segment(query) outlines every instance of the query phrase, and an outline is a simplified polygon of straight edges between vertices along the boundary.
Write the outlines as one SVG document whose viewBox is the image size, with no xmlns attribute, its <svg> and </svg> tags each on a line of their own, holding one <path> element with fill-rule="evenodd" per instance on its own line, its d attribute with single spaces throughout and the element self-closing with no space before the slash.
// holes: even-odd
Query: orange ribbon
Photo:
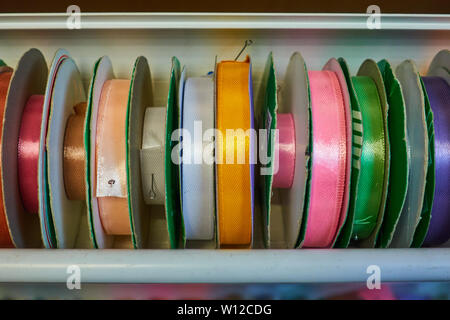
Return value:
<svg viewBox="0 0 450 320">
<path fill-rule="evenodd" d="M 130 80 L 125 80 L 116 79 L 106 81 L 103 86 L 99 103 L 97 122 L 96 143 L 96 192 L 100 216 L 103 228 L 108 235 L 131 235 L 131 230 L 128 207 L 126 165 L 126 143 L 125 139 L 128 98 L 130 86 Z"/>
<path fill-rule="evenodd" d="M 85 172 L 86 160 L 86 154 L 84 146 L 84 125 L 86 113 L 86 102 L 83 102 L 76 105 L 74 108 L 75 113 L 69 116 L 66 126 L 64 141 L 64 156 L 63 160 L 64 180 L 65 189 L 68 199 L 73 200 L 85 200 L 86 196 L 86 176 Z"/>
<path fill-rule="evenodd" d="M 250 93 L 250 61 L 248 57 L 244 62 L 224 61 L 218 64 L 217 69 L 216 96 L 217 101 L 216 110 L 217 114 L 216 119 L 218 131 L 223 135 L 217 139 L 217 150 L 218 154 L 217 171 L 217 210 L 219 229 L 219 244 L 221 248 L 234 247 L 250 247 L 252 240 L 252 172 L 249 159 L 250 155 L 250 135 L 245 135 L 252 126 L 252 119 Z M 245 154 L 244 163 L 238 163 L 238 153 Z M 240 130 L 235 131 L 236 135 L 231 136 L 226 134 L 229 129 Z M 226 158 L 233 160 L 231 164 Z"/>
<path fill-rule="evenodd" d="M 0 247 L 6 248 L 10 248 L 14 247 L 9 231 L 6 217 L 6 213 L 4 209 L 3 198 L 3 192 L 1 184 L 0 186 Z M 13 72 L 8 69 L 0 73 L 0 119 L 0 136 L 1 134 L 3 125 L 3 117 L 7 96 L 9 85 Z M 1 156 L 1 149 L 0 151 L 0 158 Z M 0 139 L 1 141 L 1 135 Z"/>
</svg>

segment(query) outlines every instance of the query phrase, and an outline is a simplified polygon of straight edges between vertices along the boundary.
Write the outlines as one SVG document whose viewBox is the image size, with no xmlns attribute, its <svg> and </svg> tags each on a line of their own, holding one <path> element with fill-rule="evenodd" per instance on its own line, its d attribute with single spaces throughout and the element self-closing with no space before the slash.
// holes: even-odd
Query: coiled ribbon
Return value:
<svg viewBox="0 0 450 320">
<path fill-rule="evenodd" d="M 213 141 L 204 141 L 203 137 L 205 130 L 212 130 L 214 127 L 214 80 L 210 77 L 202 77 L 200 78 L 188 78 L 185 83 L 183 105 L 182 126 L 190 135 L 190 141 L 185 140 L 188 137 L 183 137 L 183 142 L 190 143 L 192 154 L 186 154 L 186 147 L 183 147 L 183 160 L 181 167 L 182 205 L 186 239 L 191 240 L 212 240 L 214 237 L 214 219 L 215 207 L 214 184 L 214 166 L 213 161 L 208 162 L 208 158 L 205 159 L 204 154 L 213 160 L 213 149 L 208 147 Z M 201 125 L 202 131 L 196 132 L 196 123 Z"/>
<path fill-rule="evenodd" d="M 125 138 L 127 109 L 130 84 L 130 80 L 115 79 L 106 81 L 103 86 L 100 98 L 97 121 L 96 143 L 95 147 L 96 165 L 96 195 L 98 203 L 100 217 L 103 228 L 108 235 L 131 235 L 131 230 L 128 207 L 127 183 L 126 168 L 126 142 Z"/>
<path fill-rule="evenodd" d="M 331 71 L 308 71 L 310 83 L 313 137 L 313 148 L 310 203 L 304 243 L 303 247 L 330 247 L 337 234 L 341 215 L 346 215 L 344 201 L 347 167 L 347 141 L 346 114 L 342 90 L 336 74 Z"/>
<path fill-rule="evenodd" d="M 222 134 L 222 139 L 217 139 L 216 148 L 218 162 L 216 168 L 217 182 L 217 208 L 219 231 L 219 246 L 224 247 L 250 247 L 252 240 L 253 194 L 253 166 L 249 163 L 253 163 L 252 154 L 253 142 L 250 135 L 246 135 L 247 130 L 254 127 L 253 114 L 250 58 L 242 62 L 232 61 L 223 61 L 217 65 L 216 80 L 216 120 L 217 130 Z M 244 154 L 244 163 L 237 163 L 237 154 Z M 227 135 L 227 130 L 235 130 L 236 135 Z M 223 160 L 232 159 L 232 163 Z"/>
<path fill-rule="evenodd" d="M 165 205 L 165 199 L 164 163 L 165 129 L 167 107 L 148 107 L 145 111 L 143 130 L 142 148 L 140 153 L 141 173 L 141 179 L 144 192 L 144 203 L 151 205 Z"/>
<path fill-rule="evenodd" d="M 40 136 L 44 99 L 44 95 L 31 95 L 28 100 L 23 111 L 19 133 L 18 150 L 18 166 L 19 188 L 22 199 L 22 203 L 25 209 L 28 213 L 35 214 L 39 213 L 38 190 L 38 174 L 40 142 Z"/>
<path fill-rule="evenodd" d="M 450 209 L 449 205 L 450 193 L 450 184 L 449 180 L 450 172 L 450 134 L 449 130 L 450 118 L 450 86 L 443 78 L 437 77 L 422 77 L 434 116 L 435 142 L 436 186 L 429 228 L 423 245 L 429 246 L 434 245 L 439 245 L 449 240 L 450 236 Z"/>
<path fill-rule="evenodd" d="M 364 239 L 369 237 L 376 225 L 382 201 L 385 164 L 386 159 L 385 148 L 385 138 L 382 109 L 379 95 L 375 83 L 370 77 L 361 76 L 352 77 L 352 81 L 361 110 L 363 131 L 363 140 L 362 149 L 354 148 L 353 152 L 361 156 L 360 178 L 356 196 L 355 213 L 352 236 L 353 240 Z"/>
<path fill-rule="evenodd" d="M 1 134 L 3 125 L 3 117 L 6 100 L 10 82 L 13 72 L 8 68 L 4 66 L 0 74 L 0 128 L 0 136 Z M 6 218 L 6 214 L 4 210 L 3 199 L 3 193 L 2 186 L 0 186 L 0 247 L 7 247 L 11 248 L 14 247 L 10 234 Z M 1 149 L 0 151 L 0 157 L 1 155 Z M 1 135 L 0 139 L 1 141 Z"/>
<path fill-rule="evenodd" d="M 294 180 L 295 170 L 295 154 L 296 150 L 295 131 L 295 126 L 292 114 L 288 113 L 284 114 L 277 114 L 277 123 L 276 127 L 278 136 L 275 140 L 274 167 L 278 169 L 273 178 L 273 188 L 291 188 Z"/>
<path fill-rule="evenodd" d="M 82 102 L 74 106 L 74 114 L 70 115 L 67 121 L 64 140 L 63 164 L 64 184 L 67 197 L 71 200 L 85 200 L 86 196 L 86 176 L 85 172 L 86 162 L 86 154 L 84 146 L 84 127 L 86 112 L 86 102 Z"/>
</svg>

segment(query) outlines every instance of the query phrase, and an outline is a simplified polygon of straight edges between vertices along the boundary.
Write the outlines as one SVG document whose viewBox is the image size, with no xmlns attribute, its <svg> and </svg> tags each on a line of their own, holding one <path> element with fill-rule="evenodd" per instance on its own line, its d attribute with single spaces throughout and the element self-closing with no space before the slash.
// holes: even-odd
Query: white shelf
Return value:
<svg viewBox="0 0 450 320">
<path fill-rule="evenodd" d="M 313 250 L 190 250 L 16 250 L 0 249 L 0 283 L 15 282 L 24 283 L 42 282 L 65 283 L 68 277 L 67 270 L 68 265 L 79 265 L 81 272 L 81 282 L 86 283 L 239 283 L 308 283 L 341 282 L 366 282 L 368 277 L 367 266 L 376 265 L 381 269 L 381 282 L 400 281 L 450 281 L 450 249 L 440 249 L 387 249 L 383 250 L 371 249 Z"/>
<path fill-rule="evenodd" d="M 81 29 L 367 29 L 368 14 L 336 14 L 250 13 L 85 13 L 81 12 Z M 395 30 L 399 29 L 410 30 L 450 30 L 450 15 L 440 15 L 420 14 L 414 15 L 392 14 L 381 14 L 381 29 L 386 30 Z M 69 16 L 65 13 L 43 13 L 41 14 L 0 14 L 0 29 L 67 29 L 66 21 Z"/>
<path fill-rule="evenodd" d="M 353 75 L 365 58 L 382 59 L 387 57 L 394 66 L 408 58 L 415 60 L 421 72 L 426 72 L 433 55 L 450 44 L 450 15 L 381 15 L 382 30 L 368 30 L 366 24 L 367 14 L 278 14 L 200 13 L 86 13 L 81 16 L 81 30 L 68 30 L 66 26 L 67 14 L 0 14 L 0 58 L 14 67 L 21 55 L 31 47 L 39 48 L 50 63 L 56 49 L 66 48 L 77 62 L 86 86 L 89 82 L 94 62 L 103 55 L 110 55 L 117 77 L 128 77 L 135 58 L 141 54 L 149 59 L 157 105 L 163 105 L 167 97 L 168 77 L 171 56 L 176 55 L 189 69 L 191 77 L 207 73 L 214 65 L 214 57 L 218 55 L 218 60 L 234 58 L 247 38 L 255 42 L 247 51 L 252 55 L 254 88 L 257 89 L 268 53 L 273 51 L 278 78 L 283 80 L 287 62 L 294 50 L 302 53 L 310 70 L 319 70 L 330 57 L 346 57 Z M 368 265 L 377 265 L 381 268 L 381 281 L 450 281 L 450 248 L 433 249 L 399 249 L 291 250 L 212 251 L 208 250 L 18 250 L 0 249 L 0 283 L 65 283 L 67 279 L 67 266 L 75 264 L 81 267 L 81 282 L 88 283 L 273 283 L 365 282 L 369 276 L 366 272 Z"/>
</svg>

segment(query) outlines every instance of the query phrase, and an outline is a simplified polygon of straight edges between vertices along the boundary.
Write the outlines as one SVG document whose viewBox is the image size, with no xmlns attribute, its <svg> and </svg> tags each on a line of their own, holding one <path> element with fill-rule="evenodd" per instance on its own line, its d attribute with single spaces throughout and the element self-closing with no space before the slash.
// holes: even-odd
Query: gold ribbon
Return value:
<svg viewBox="0 0 450 320">
<path fill-rule="evenodd" d="M 222 138 L 217 139 L 217 150 L 218 154 L 217 173 L 217 207 L 219 235 L 219 247 L 250 247 L 252 240 L 252 190 L 251 169 L 249 161 L 250 151 L 250 139 L 248 135 L 243 136 L 251 126 L 252 121 L 250 94 L 250 61 L 248 57 L 244 62 L 224 61 L 218 64 L 217 69 L 216 97 L 217 101 L 216 119 L 218 131 L 222 133 Z M 245 161 L 241 164 L 237 163 L 237 156 L 244 151 Z M 235 136 L 228 136 L 226 131 L 230 129 L 239 130 Z M 225 160 L 233 155 L 233 164 Z"/>
<path fill-rule="evenodd" d="M 69 116 L 66 126 L 64 142 L 64 160 L 63 158 L 64 181 L 65 189 L 68 199 L 73 200 L 85 200 L 86 196 L 86 177 L 85 173 L 86 159 L 86 154 L 84 146 L 84 127 L 87 102 L 82 102 L 73 107 L 75 113 Z"/>
</svg>

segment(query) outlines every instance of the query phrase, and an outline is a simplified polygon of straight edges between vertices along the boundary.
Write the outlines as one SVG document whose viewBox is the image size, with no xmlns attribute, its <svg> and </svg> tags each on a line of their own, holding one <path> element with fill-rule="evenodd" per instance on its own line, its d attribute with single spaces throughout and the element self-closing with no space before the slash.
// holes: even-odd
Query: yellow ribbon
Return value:
<svg viewBox="0 0 450 320">
<path fill-rule="evenodd" d="M 244 62 L 230 61 L 224 61 L 218 64 L 217 68 L 216 87 L 216 113 L 217 130 L 223 135 L 217 139 L 217 207 L 219 238 L 219 244 L 221 248 L 237 248 L 241 247 L 246 248 L 251 247 L 252 237 L 252 189 L 251 170 L 249 158 L 250 154 L 250 138 L 248 134 L 251 126 L 250 75 L 250 60 L 248 56 Z M 241 161 L 243 153 L 245 158 L 243 163 L 237 163 L 241 154 Z M 226 135 L 230 129 L 235 130 L 235 135 Z"/>
</svg>

